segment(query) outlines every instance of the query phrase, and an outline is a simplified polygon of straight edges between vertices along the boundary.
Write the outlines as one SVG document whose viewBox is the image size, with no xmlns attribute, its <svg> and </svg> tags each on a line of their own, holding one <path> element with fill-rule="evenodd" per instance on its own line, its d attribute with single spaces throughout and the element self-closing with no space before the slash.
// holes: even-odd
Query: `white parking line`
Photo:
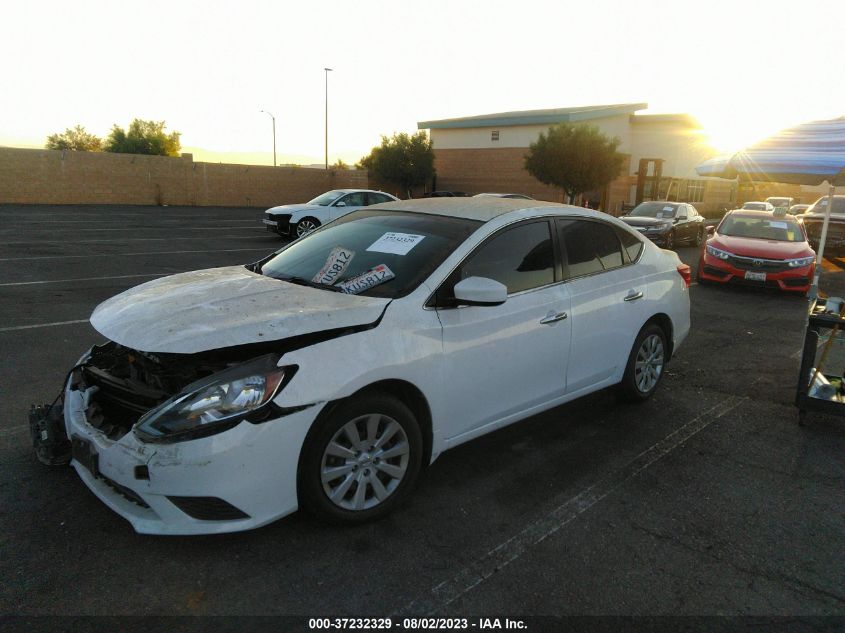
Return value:
<svg viewBox="0 0 845 633">
<path fill-rule="evenodd" d="M 110 276 L 79 278 L 52 280 L 45 280 L 21 282 L 14 282 L 0 283 L 0 287 L 34 285 L 58 283 L 76 282 L 81 281 L 93 281 L 119 279 L 146 277 L 160 277 L 172 274 L 177 274 L 174 272 L 162 272 L 164 273 L 138 274 Z"/>
<path fill-rule="evenodd" d="M 708 426 L 746 401 L 746 397 L 731 396 L 697 416 L 643 452 L 622 468 L 584 490 L 470 564 L 452 578 L 434 587 L 429 594 L 410 603 L 400 612 L 392 615 L 430 615 L 442 613 L 446 607 L 523 555 L 532 547 L 555 533 L 626 483 Z"/>
<path fill-rule="evenodd" d="M 17 221 L 21 223 L 30 225 L 37 224 L 50 225 L 58 223 L 92 223 L 94 222 L 105 223 L 109 222 L 118 217 L 135 217 L 148 218 L 152 220 L 177 220 L 188 219 L 194 221 L 207 221 L 242 222 L 256 222 L 258 218 L 258 213 L 255 218 L 232 218 L 223 216 L 218 218 L 212 216 L 200 215 L 170 215 L 152 216 L 141 214 L 106 214 L 108 215 L 90 216 L 91 220 L 81 219 L 82 216 L 77 216 L 73 219 L 63 220 L 59 220 L 45 219 L 44 217 L 32 218 L 37 221 L 29 221 L 31 216 L 17 216 L 5 219 L 9 221 Z"/>
<path fill-rule="evenodd" d="M 0 332 L 18 331 L 22 330 L 39 328 L 61 326 L 75 324 L 88 323 L 89 319 L 84 319 L 80 320 L 76 320 L 57 322 L 38 324 L 18 326 L 0 328 Z"/>
<path fill-rule="evenodd" d="M 156 230 L 166 230 L 171 231 L 175 229 L 188 231 L 209 230 L 258 230 L 265 231 L 266 229 L 262 226 L 244 226 L 246 227 L 230 226 L 198 227 L 177 225 L 173 226 L 156 226 L 134 227 L 112 228 L 83 228 L 73 229 L 74 232 L 132 231 L 145 230 L 143 231 Z M 2 229 L 4 230 L 19 235 L 21 231 L 24 227 L 13 229 Z"/>
<path fill-rule="evenodd" d="M 176 254 L 217 253 L 255 251 L 271 252 L 272 249 L 264 248 L 223 249 L 201 250 L 165 251 L 149 252 L 119 253 L 102 253 L 79 255 L 38 256 L 14 258 L 0 258 L 0 262 L 40 260 L 47 260 L 77 258 L 109 257 L 126 256 L 142 256 L 153 255 Z"/>
<path fill-rule="evenodd" d="M 204 235 L 204 237 L 174 237 L 152 238 L 119 238 L 105 239 L 83 240 L 38 240 L 7 242 L 0 242 L 0 245 L 6 246 L 13 245 L 42 244 L 54 244 L 52 243 L 69 244 L 120 243 L 142 241 L 165 241 L 169 240 L 178 241 L 203 240 L 213 239 Z M 273 239 L 274 235 L 265 236 L 261 234 L 256 236 L 236 236 L 232 239 L 242 240 L 257 239 Z"/>
</svg>

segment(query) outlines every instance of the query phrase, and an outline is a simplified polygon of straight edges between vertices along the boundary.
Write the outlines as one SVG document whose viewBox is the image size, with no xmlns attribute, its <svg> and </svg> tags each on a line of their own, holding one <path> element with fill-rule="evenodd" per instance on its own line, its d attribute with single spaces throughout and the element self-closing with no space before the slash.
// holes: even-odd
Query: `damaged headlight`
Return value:
<svg viewBox="0 0 845 633">
<path fill-rule="evenodd" d="M 221 432 L 233 427 L 245 418 L 257 419 L 268 413 L 267 408 L 294 368 L 277 366 L 279 355 L 271 354 L 233 367 L 186 386 L 181 392 L 145 414 L 133 428 L 137 436 L 148 442 L 177 441 L 197 438 Z"/>
</svg>

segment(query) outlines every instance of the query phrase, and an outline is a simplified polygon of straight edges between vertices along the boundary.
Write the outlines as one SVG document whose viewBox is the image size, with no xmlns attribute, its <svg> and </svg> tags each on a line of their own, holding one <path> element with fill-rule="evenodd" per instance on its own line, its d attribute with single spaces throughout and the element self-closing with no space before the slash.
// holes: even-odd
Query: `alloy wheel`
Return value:
<svg viewBox="0 0 845 633">
<path fill-rule="evenodd" d="M 634 371 L 634 381 L 637 388 L 641 393 L 647 393 L 653 389 L 657 383 L 662 372 L 665 358 L 663 341 L 659 335 L 651 334 L 643 340 L 637 353 Z"/>
<path fill-rule="evenodd" d="M 296 228 L 297 236 L 300 237 L 316 229 L 317 225 L 313 221 L 305 219 L 297 223 Z"/>
<path fill-rule="evenodd" d="M 333 504 L 345 510 L 357 511 L 370 509 L 384 502 L 400 485 L 408 469 L 410 457 L 410 444 L 404 428 L 394 418 L 378 413 L 356 417 L 340 427 L 325 447 L 321 462 L 321 480 L 324 493 Z"/>
</svg>

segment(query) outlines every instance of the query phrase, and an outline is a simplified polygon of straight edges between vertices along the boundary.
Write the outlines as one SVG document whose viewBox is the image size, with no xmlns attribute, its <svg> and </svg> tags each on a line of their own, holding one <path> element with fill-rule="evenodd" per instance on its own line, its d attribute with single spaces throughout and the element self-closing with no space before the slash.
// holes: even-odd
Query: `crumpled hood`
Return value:
<svg viewBox="0 0 845 633">
<path fill-rule="evenodd" d="M 379 318 L 390 299 L 366 297 L 334 292 L 289 283 L 251 272 L 240 265 L 184 273 L 157 279 L 128 290 L 100 304 L 90 318 L 95 329 L 111 340 L 130 348 L 148 352 L 192 353 L 247 344 L 277 340 L 333 329 L 371 324 Z"/>
<path fill-rule="evenodd" d="M 323 210 L 328 208 L 320 205 L 300 204 L 294 204 L 290 205 L 284 205 L 271 208 L 265 211 L 266 215 L 271 216 L 285 214 L 291 215 L 296 212 L 311 210 Z"/>
</svg>

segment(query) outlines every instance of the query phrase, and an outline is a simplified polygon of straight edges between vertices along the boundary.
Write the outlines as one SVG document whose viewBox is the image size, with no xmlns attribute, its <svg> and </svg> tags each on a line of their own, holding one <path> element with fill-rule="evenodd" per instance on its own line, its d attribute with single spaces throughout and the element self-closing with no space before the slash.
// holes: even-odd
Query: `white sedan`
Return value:
<svg viewBox="0 0 845 633">
<path fill-rule="evenodd" d="M 337 218 L 367 206 L 398 200 L 394 195 L 379 191 L 354 189 L 340 189 L 326 192 L 306 203 L 277 206 L 267 210 L 263 222 L 267 230 L 284 236 L 299 237 Z"/>
<path fill-rule="evenodd" d="M 198 534 L 228 532 L 258 527 L 305 507 L 326 520 L 355 524 L 384 515 L 409 496 L 422 470 L 447 449 L 612 384 L 631 401 L 645 401 L 656 391 L 670 359 L 689 332 L 689 269 L 673 252 L 661 250 L 614 217 L 586 209 L 537 201 L 485 198 L 438 198 L 385 203 L 346 215 L 256 263 L 184 273 L 148 282 L 101 303 L 90 321 L 109 341 L 86 352 L 69 376 L 64 396 L 64 420 L 76 472 L 95 495 L 144 534 Z"/>
</svg>

